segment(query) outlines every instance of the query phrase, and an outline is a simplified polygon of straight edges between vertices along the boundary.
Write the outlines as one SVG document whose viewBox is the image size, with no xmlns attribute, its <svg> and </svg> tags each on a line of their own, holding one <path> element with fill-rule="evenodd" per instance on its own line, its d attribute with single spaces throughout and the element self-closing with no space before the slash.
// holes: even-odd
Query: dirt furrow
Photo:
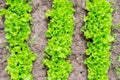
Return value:
<svg viewBox="0 0 120 80">
<path fill-rule="evenodd" d="M 36 53 L 37 54 L 37 58 L 33 66 L 33 70 L 32 72 L 34 76 L 34 80 L 45 80 L 46 76 L 46 68 L 42 65 L 42 61 L 44 52 L 44 50 L 47 44 L 47 40 L 45 36 L 45 32 L 47 31 L 47 26 L 48 22 L 47 21 L 49 20 L 45 19 L 45 13 L 49 8 L 50 10 L 51 5 L 51 1 L 53 0 L 34 0 L 32 3 L 33 9 L 32 14 L 33 20 L 32 27 L 33 31 L 32 32 L 30 41 L 28 41 L 31 47 L 32 51 Z"/>
<path fill-rule="evenodd" d="M 109 75 L 109 80 L 116 80 L 120 80 L 120 79 L 118 79 L 118 76 L 117 78 L 115 68 L 120 67 L 120 62 L 118 62 L 118 56 L 120 53 L 120 28 L 116 29 L 118 30 L 113 30 L 113 34 L 117 35 L 116 36 L 115 41 L 111 46 L 112 50 L 111 59 L 110 57 L 111 61 L 111 66 L 109 70 L 108 77 Z M 113 8 L 119 8 L 117 10 L 113 12 L 113 25 L 114 27 L 119 25 L 116 25 L 120 23 L 120 0 L 115 0 L 115 2 L 113 4 Z"/>
<path fill-rule="evenodd" d="M 9 54 L 6 48 L 7 43 L 5 41 L 5 35 L 4 31 L 3 18 L 0 18 L 0 80 L 8 80 L 9 78 L 9 77 L 6 71 L 5 72 L 5 68 L 7 64 L 7 59 L 9 55 Z M 5 6 L 5 0 L 0 0 L 0 9 L 4 8 Z"/>
<path fill-rule="evenodd" d="M 86 41 L 83 36 L 83 35 L 80 31 L 80 30 L 83 26 L 84 25 L 83 20 L 84 16 L 86 13 L 84 9 L 85 9 L 85 0 L 72 0 L 73 4 L 74 4 L 75 12 L 74 18 L 76 23 L 74 30 L 73 40 L 72 49 L 72 55 L 70 57 L 71 62 L 73 66 L 73 70 L 69 77 L 69 80 L 87 80 L 87 69 L 84 63 L 85 55 L 86 45 Z"/>
</svg>

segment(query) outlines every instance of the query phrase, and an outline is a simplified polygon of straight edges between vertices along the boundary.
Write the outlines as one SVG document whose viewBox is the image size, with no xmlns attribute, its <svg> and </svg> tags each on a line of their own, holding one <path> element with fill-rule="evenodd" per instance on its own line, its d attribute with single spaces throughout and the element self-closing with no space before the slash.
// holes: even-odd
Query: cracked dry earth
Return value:
<svg viewBox="0 0 120 80">
<path fill-rule="evenodd" d="M 42 63 L 43 56 L 45 47 L 47 46 L 47 38 L 45 37 L 45 33 L 47 30 L 47 25 L 49 22 L 49 20 L 45 18 L 45 12 L 50 9 L 51 9 L 52 0 L 33 0 L 32 4 L 33 10 L 31 14 L 33 18 L 33 22 L 31 26 L 32 30 L 32 31 L 29 41 L 28 39 L 28 44 L 29 44 L 32 51 L 37 54 L 37 58 L 35 62 L 34 63 L 32 72 L 34 76 L 34 80 L 45 80 L 47 76 L 46 73 L 47 68 L 43 66 Z M 73 2 L 75 10 L 76 10 L 75 14 L 73 18 L 75 19 L 76 24 L 74 28 L 73 43 L 71 47 L 72 51 L 72 53 L 70 57 L 69 58 L 73 66 L 73 70 L 68 79 L 69 80 L 88 80 L 87 77 L 87 68 L 85 64 L 84 65 L 84 60 L 86 57 L 85 53 L 86 47 L 86 41 L 83 36 L 83 35 L 80 31 L 80 30 L 84 24 L 83 19 L 86 14 L 85 7 L 85 0 L 70 0 Z M 0 21 L 0 80 L 8 80 L 9 78 L 9 76 L 5 70 L 4 70 L 7 64 L 7 63 L 6 59 L 9 57 L 9 53 L 6 48 L 7 44 L 4 37 L 4 28 L 3 23 L 4 19 L 1 18 Z M 120 62 L 117 61 L 118 57 L 118 55 L 120 52 L 120 41 L 119 43 L 120 37 L 120 29 L 116 29 L 118 30 L 113 30 L 113 33 L 116 34 L 116 42 L 115 42 L 112 44 L 111 65 L 108 75 L 109 75 L 109 80 L 120 80 L 120 79 L 117 78 L 115 70 L 116 67 L 120 67 Z M 120 23 L 120 0 L 115 0 L 115 3 L 114 1 L 113 6 L 117 6 L 119 8 L 113 14 L 113 24 L 115 25 L 119 23 Z M 5 7 L 5 0 L 0 0 L 0 8 Z M 115 46 L 115 48 L 112 47 Z"/>
</svg>

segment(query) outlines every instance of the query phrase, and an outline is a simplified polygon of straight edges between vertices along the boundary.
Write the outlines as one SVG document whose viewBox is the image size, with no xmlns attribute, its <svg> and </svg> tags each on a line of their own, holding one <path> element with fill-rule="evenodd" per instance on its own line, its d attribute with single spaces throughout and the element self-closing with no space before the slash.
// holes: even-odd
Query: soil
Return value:
<svg viewBox="0 0 120 80">
<path fill-rule="evenodd" d="M 31 35 L 31 39 L 32 39 L 34 38 L 35 40 L 31 45 L 32 52 L 33 51 L 37 54 L 37 58 L 34 64 L 32 74 L 33 72 L 34 78 L 34 80 L 45 80 L 46 76 L 46 68 L 42 65 L 42 61 L 45 47 L 47 46 L 47 40 L 45 36 L 45 32 L 47 31 L 47 25 L 48 21 L 49 20 L 45 19 L 45 13 L 49 8 L 50 10 L 51 5 L 51 1 L 53 0 L 34 0 L 33 4 L 32 2 L 33 10 L 32 14 L 33 18 L 33 25 L 32 23 L 33 29 L 32 27 L 33 31 Z"/>
<path fill-rule="evenodd" d="M 47 68 L 42 65 L 42 61 L 44 53 L 44 50 L 47 45 L 47 38 L 45 37 L 45 33 L 47 30 L 47 25 L 49 22 L 49 20 L 45 18 L 45 14 L 47 10 L 51 9 L 52 0 L 34 0 L 31 5 L 33 6 L 33 10 L 32 12 L 33 22 L 31 26 L 32 30 L 32 31 L 29 41 L 28 39 L 28 44 L 29 44 L 32 51 L 36 54 L 37 54 L 37 58 L 35 62 L 34 63 L 32 72 L 34 77 L 34 80 L 45 80 L 47 76 L 46 72 L 47 70 Z M 73 17 L 76 23 L 75 27 L 74 28 L 73 43 L 71 47 L 72 51 L 72 53 L 70 57 L 69 58 L 73 66 L 73 70 L 70 75 L 68 80 L 88 80 L 87 77 L 87 68 L 85 64 L 84 65 L 84 60 L 86 57 L 85 53 L 86 47 L 86 41 L 83 36 L 83 35 L 80 31 L 84 24 L 83 19 L 86 14 L 85 7 L 85 0 L 72 0 L 74 7 L 76 11 L 74 17 Z M 6 61 L 9 56 L 9 53 L 6 48 L 7 44 L 5 40 L 4 33 L 3 19 L 1 17 L 0 22 L 0 80 L 8 80 L 9 78 L 9 76 L 5 70 L 6 64 L 7 66 L 7 61 Z M 116 41 L 112 44 L 112 48 L 111 61 L 111 66 L 108 74 L 109 78 L 109 80 L 120 80 L 120 79 L 117 78 L 115 69 L 116 67 L 120 67 L 120 62 L 116 61 L 118 60 L 118 55 L 120 52 L 120 29 L 113 30 L 113 33 L 116 34 Z M 114 4 L 113 2 L 113 7 L 117 6 L 118 8 L 113 14 L 113 24 L 116 25 L 119 23 L 120 23 L 120 0 L 115 0 Z M 5 7 L 5 0 L 0 0 L 0 8 Z"/>
<path fill-rule="evenodd" d="M 118 56 L 120 53 L 120 28 L 116 29 L 114 29 L 113 32 L 113 34 L 117 35 L 116 36 L 114 44 L 113 42 L 111 49 L 112 47 L 112 52 L 111 56 L 110 60 L 111 58 L 111 66 L 108 74 L 109 76 L 109 80 L 120 80 L 120 78 L 118 79 L 115 69 L 115 68 L 120 67 L 120 62 L 118 62 Z M 113 27 L 119 26 L 118 25 L 120 22 L 120 0 L 115 0 L 115 2 L 113 4 L 113 8 L 117 7 L 118 8 L 115 12 L 114 10 L 113 17 Z"/>
<path fill-rule="evenodd" d="M 84 65 L 84 60 L 86 56 L 85 57 L 86 44 L 86 40 L 84 38 L 82 33 L 80 33 L 80 30 L 83 26 L 84 25 L 83 20 L 85 13 L 86 15 L 85 6 L 85 0 L 72 0 L 72 1 L 74 5 L 75 11 L 76 9 L 74 17 L 76 24 L 74 30 L 73 40 L 72 49 L 72 55 L 70 56 L 70 60 L 73 66 L 73 70 L 71 74 L 70 75 L 68 80 L 87 80 L 87 69 L 85 63 Z"/>
<path fill-rule="evenodd" d="M 4 36 L 5 34 L 3 30 L 4 30 L 3 20 L 4 19 L 0 18 L 0 80 L 8 80 L 9 78 L 9 77 L 6 71 L 5 70 L 6 64 L 7 66 L 7 61 L 6 61 L 9 55 L 9 53 L 6 48 L 7 43 L 5 41 L 5 37 Z M 5 3 L 4 0 L 0 0 L 0 9 L 4 7 L 5 7 Z"/>
</svg>

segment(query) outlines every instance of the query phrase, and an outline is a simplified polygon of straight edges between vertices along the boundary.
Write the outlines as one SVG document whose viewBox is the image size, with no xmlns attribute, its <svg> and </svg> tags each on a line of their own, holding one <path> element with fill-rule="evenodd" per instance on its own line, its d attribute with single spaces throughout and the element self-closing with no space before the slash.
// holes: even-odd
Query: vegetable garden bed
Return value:
<svg viewBox="0 0 120 80">
<path fill-rule="evenodd" d="M 27 43 L 30 47 L 31 51 L 38 55 L 37 56 L 36 60 L 33 65 L 32 73 L 34 78 L 34 80 L 45 80 L 47 77 L 47 71 L 48 69 L 42 65 L 42 61 L 45 53 L 44 52 L 44 51 L 47 46 L 48 39 L 46 38 L 45 33 L 47 32 L 48 28 L 48 24 L 50 23 L 50 19 L 45 18 L 46 11 L 52 9 L 52 0 L 33 0 L 31 5 L 32 5 L 33 10 L 32 10 L 31 14 L 33 18 L 33 20 L 31 26 L 32 32 L 29 39 L 26 41 Z M 87 74 L 88 67 L 84 64 L 84 60 L 89 56 L 86 56 L 85 51 L 87 49 L 86 45 L 86 41 L 87 41 L 84 37 L 82 32 L 80 32 L 80 30 L 84 25 L 84 16 L 87 15 L 87 11 L 85 9 L 85 4 L 86 4 L 85 0 L 72 0 L 73 6 L 74 4 L 75 13 L 73 17 L 73 18 L 75 21 L 74 32 L 73 36 L 72 47 L 71 45 L 72 52 L 69 58 L 68 58 L 70 61 L 73 67 L 69 77 L 68 76 L 68 80 L 88 80 L 87 76 L 88 72 Z M 120 62 L 118 62 L 118 56 L 120 53 L 120 30 L 118 27 L 117 29 L 113 29 L 112 32 L 113 33 L 116 35 L 115 41 L 116 42 L 112 43 L 111 51 L 112 49 L 111 60 L 111 65 L 108 73 L 109 79 L 110 80 L 120 80 L 119 75 L 120 74 L 119 70 L 116 70 L 116 68 L 120 67 Z M 0 19 L 0 80 L 7 80 L 10 78 L 6 71 L 4 70 L 7 65 L 7 59 L 9 58 L 10 54 L 7 48 L 8 44 L 5 39 L 5 35 L 3 22 L 5 21 L 4 17 Z M 120 0 L 115 0 L 113 4 L 112 2 L 112 6 L 115 8 L 119 8 L 117 10 L 113 12 L 113 24 L 116 28 L 118 25 L 116 24 L 120 23 Z M 0 0 L 0 8 L 7 8 L 5 4 L 5 0 Z"/>
</svg>

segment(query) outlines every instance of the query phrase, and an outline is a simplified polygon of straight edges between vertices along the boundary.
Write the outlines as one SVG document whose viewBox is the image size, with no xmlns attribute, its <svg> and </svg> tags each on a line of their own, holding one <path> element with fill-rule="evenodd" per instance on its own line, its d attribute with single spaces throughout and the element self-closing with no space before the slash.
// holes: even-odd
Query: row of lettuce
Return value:
<svg viewBox="0 0 120 80">
<path fill-rule="evenodd" d="M 112 19 L 112 15 L 113 9 L 112 11 L 111 4 L 106 0 L 86 0 L 86 8 L 88 12 L 87 16 L 84 17 L 85 26 L 84 26 L 82 30 L 84 33 L 85 38 L 88 40 L 87 45 L 88 49 L 86 51 L 86 55 L 88 55 L 88 57 L 85 61 L 86 66 L 87 64 L 88 70 L 88 80 L 108 80 L 108 76 L 107 76 L 110 65 L 111 64 L 110 59 L 111 51 L 110 53 L 111 43 L 114 39 L 115 38 L 111 35 Z"/>
<path fill-rule="evenodd" d="M 7 9 L 2 9 L 0 12 L 1 16 L 4 15 L 5 19 L 4 24 L 5 28 L 4 30 L 6 34 L 5 35 L 6 40 L 9 44 L 9 52 L 11 53 L 10 56 L 7 61 L 8 63 L 7 67 L 6 68 L 6 69 L 8 73 L 9 75 L 10 73 L 11 79 L 12 80 L 33 80 L 33 75 L 31 73 L 33 64 L 31 63 L 36 59 L 36 55 L 32 53 L 32 52 L 26 43 L 27 38 L 28 39 L 31 32 L 30 24 L 29 24 L 32 18 L 30 13 L 32 9 L 30 5 L 27 1 L 28 0 L 6 0 Z"/>
<path fill-rule="evenodd" d="M 75 10 L 74 10 L 72 2 L 69 0 L 53 0 L 52 5 L 52 9 L 47 11 L 46 16 L 46 17 L 50 19 L 50 23 L 48 25 L 48 31 L 46 32 L 46 36 L 48 39 L 48 44 L 46 48 L 45 47 L 45 52 L 44 56 L 43 63 L 48 68 L 47 75 L 47 80 L 67 80 L 69 75 L 70 74 L 72 70 L 72 66 L 67 58 L 71 53 L 72 37 L 74 32 L 74 28 L 75 22 L 73 19 L 73 17 Z M 88 80 L 108 80 L 108 75 L 107 77 L 108 70 L 110 66 L 110 53 L 111 55 L 110 48 L 111 43 L 114 39 L 115 38 L 111 35 L 112 17 L 112 11 L 111 4 L 106 0 L 86 0 L 86 8 L 88 12 L 87 16 L 84 17 L 85 26 L 82 29 L 82 31 L 87 40 L 87 44 L 88 50 L 87 48 L 86 53 L 89 57 L 85 60 L 85 64 L 87 65 L 88 69 Z M 32 64 L 35 59 L 36 59 L 36 55 L 31 51 L 29 47 L 26 43 L 27 38 L 28 39 L 31 32 L 30 23 L 32 18 L 30 13 L 32 9 L 29 2 L 26 0 L 6 0 L 7 9 L 4 9 L 0 10 L 0 16 L 4 15 L 5 16 L 5 20 L 4 22 L 5 28 L 4 30 L 6 34 L 5 35 L 6 40 L 9 44 L 9 51 L 11 54 L 7 61 L 8 63 L 6 69 L 10 75 L 12 80 L 33 80 L 33 77 L 31 73 L 33 64 Z"/>
<path fill-rule="evenodd" d="M 75 21 L 73 19 L 74 11 L 76 10 L 74 10 L 72 2 L 69 0 L 53 0 L 52 5 L 52 10 L 48 10 L 46 14 L 46 17 L 50 18 L 50 23 L 48 25 L 48 31 L 46 32 L 46 36 L 48 39 L 48 44 L 45 50 L 45 54 L 44 58 L 45 57 L 43 61 L 43 64 L 48 67 L 47 76 L 48 74 L 47 80 L 67 80 L 70 73 L 71 73 L 72 69 L 72 65 L 71 65 L 69 60 L 67 60 L 67 58 L 71 53 L 71 48 L 70 48 L 72 44 L 72 36 L 74 31 L 74 27 Z"/>
</svg>

